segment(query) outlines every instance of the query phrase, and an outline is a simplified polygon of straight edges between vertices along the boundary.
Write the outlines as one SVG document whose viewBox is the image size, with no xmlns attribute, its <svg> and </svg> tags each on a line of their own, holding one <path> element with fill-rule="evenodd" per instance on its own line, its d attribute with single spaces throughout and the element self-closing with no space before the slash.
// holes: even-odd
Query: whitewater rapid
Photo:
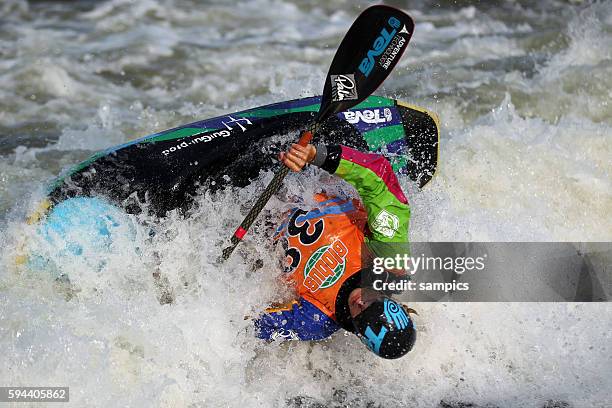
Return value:
<svg viewBox="0 0 612 408">
<path fill-rule="evenodd" d="M 7 0 L 0 5 L 0 345 L 0 385 L 70 386 L 70 406 L 250 406 L 457 406 L 461 403 L 484 407 L 603 407 L 609 404 L 612 381 L 612 308 L 609 303 L 429 303 L 416 305 L 419 336 L 414 350 L 404 359 L 389 362 L 369 356 L 356 338 L 339 333 L 326 342 L 266 344 L 253 337 L 249 318 L 273 302 L 289 299 L 291 294 L 275 280 L 280 271 L 265 223 L 258 224 L 227 265 L 214 265 L 219 249 L 273 174 L 265 171 L 247 189 L 229 189 L 212 194 L 202 190 L 189 214 L 171 213 L 163 220 L 127 215 L 106 254 L 84 247 L 87 256 L 57 256 L 24 220 L 44 196 L 45 186 L 61 171 L 101 149 L 188 122 L 278 101 L 317 94 L 337 44 L 366 2 L 318 1 L 306 4 L 275 0 L 258 0 L 235 3 L 155 0 L 62 3 Z M 412 206 L 410 238 L 414 241 L 610 241 L 612 237 L 612 2 L 579 3 L 547 0 L 543 2 L 457 5 L 452 2 L 393 2 L 411 13 L 417 26 L 407 53 L 378 93 L 425 107 L 439 114 L 442 127 L 438 173 L 422 192 L 406 179 L 400 180 Z M 291 196 L 310 197 L 321 188 L 344 189 L 337 181 L 313 169 L 287 177 L 286 189 L 269 203 L 265 216 L 277 223 Z M 53 262 L 36 271 L 14 265 L 25 240 L 47 254 Z M 58 271 L 71 277 L 71 290 L 55 283 Z M 161 305 L 162 296 L 170 296 L 173 303 Z M 257 259 L 264 265 L 253 271 Z"/>
</svg>

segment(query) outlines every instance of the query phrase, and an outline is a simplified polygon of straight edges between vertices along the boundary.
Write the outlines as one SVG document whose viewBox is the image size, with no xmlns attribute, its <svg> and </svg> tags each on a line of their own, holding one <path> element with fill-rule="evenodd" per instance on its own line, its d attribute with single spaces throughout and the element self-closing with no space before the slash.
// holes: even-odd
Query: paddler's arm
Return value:
<svg viewBox="0 0 612 408">
<path fill-rule="evenodd" d="M 321 145 L 314 148 L 314 155 L 311 164 L 318 166 L 327 171 L 340 177 L 349 183 L 357 190 L 364 204 L 368 217 L 368 225 L 372 234 L 368 241 L 376 241 L 384 243 L 408 243 L 408 231 L 410 216 L 410 207 L 389 161 L 381 155 L 372 153 L 366 153 L 344 146 L 335 145 L 327 146 Z"/>
</svg>

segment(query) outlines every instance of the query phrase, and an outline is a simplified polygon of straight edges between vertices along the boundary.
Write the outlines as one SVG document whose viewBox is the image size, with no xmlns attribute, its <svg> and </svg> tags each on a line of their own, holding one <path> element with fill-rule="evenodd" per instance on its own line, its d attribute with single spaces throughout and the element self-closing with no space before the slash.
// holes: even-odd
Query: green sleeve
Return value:
<svg viewBox="0 0 612 408">
<path fill-rule="evenodd" d="M 409 238 L 408 234 L 410 215 L 410 208 L 389 162 L 381 155 L 364 153 L 342 146 L 342 156 L 334 173 L 355 187 L 361 198 L 366 209 L 371 236 L 366 241 L 376 247 L 376 243 L 407 243 Z"/>
</svg>

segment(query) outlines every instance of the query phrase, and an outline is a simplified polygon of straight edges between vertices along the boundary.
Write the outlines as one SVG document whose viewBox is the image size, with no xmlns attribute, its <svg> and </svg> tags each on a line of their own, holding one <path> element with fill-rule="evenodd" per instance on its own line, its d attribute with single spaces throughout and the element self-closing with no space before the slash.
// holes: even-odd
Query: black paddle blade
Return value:
<svg viewBox="0 0 612 408">
<path fill-rule="evenodd" d="M 408 45 L 414 29 L 414 23 L 411 17 L 405 13 L 392 7 L 381 5 L 377 5 L 368 8 L 361 13 L 350 28 L 340 45 L 333 60 L 326 80 L 317 122 L 322 122 L 328 117 L 336 113 L 347 110 L 361 102 L 374 92 L 386 78 L 397 63 Z"/>
</svg>

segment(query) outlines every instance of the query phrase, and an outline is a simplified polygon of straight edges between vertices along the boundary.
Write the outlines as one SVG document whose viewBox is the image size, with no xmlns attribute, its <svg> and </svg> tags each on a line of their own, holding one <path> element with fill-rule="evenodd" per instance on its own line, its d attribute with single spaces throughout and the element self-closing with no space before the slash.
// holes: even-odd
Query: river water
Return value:
<svg viewBox="0 0 612 408">
<path fill-rule="evenodd" d="M 114 241 L 111 252 L 97 257 L 58 257 L 52 267 L 68 274 L 79 292 L 66 294 L 53 282 L 53 271 L 34 272 L 14 265 L 24 239 L 36 241 L 36 228 L 23 220 L 44 195 L 45 186 L 61 171 L 101 149 L 185 123 L 251 107 L 320 93 L 325 73 L 340 39 L 367 1 L 303 1 L 259 0 L 236 2 L 172 0 L 46 1 L 2 0 L 0 10 L 0 385 L 70 386 L 71 406 L 230 406 L 353 406 L 608 407 L 612 385 L 612 308 L 609 304 L 557 303 L 417 304 L 419 337 L 413 352 L 399 361 L 385 361 L 366 354 L 356 338 L 339 333 L 326 342 L 267 345 L 253 338 L 247 316 L 289 296 L 275 281 L 278 270 L 264 228 L 258 228 L 227 265 L 213 266 L 220 243 L 242 218 L 238 202 L 248 202 L 273 175 L 265 172 L 249 187 L 211 195 L 202 191 L 188 216 L 173 213 L 156 224 L 158 235 L 149 238 L 143 217 Z M 412 206 L 411 239 L 427 241 L 608 241 L 612 240 L 612 3 L 546 0 L 529 2 L 391 1 L 411 14 L 417 24 L 409 49 L 378 93 L 428 108 L 441 118 L 440 160 L 437 175 L 422 192 L 402 178 Z M 288 195 L 311 196 L 327 178 L 312 170 L 287 178 Z M 279 197 L 268 206 L 271 217 L 288 207 Z M 172 304 L 160 305 L 161 292 L 172 295 Z M 250 264 L 262 258 L 264 267 L 254 272 Z"/>
</svg>

